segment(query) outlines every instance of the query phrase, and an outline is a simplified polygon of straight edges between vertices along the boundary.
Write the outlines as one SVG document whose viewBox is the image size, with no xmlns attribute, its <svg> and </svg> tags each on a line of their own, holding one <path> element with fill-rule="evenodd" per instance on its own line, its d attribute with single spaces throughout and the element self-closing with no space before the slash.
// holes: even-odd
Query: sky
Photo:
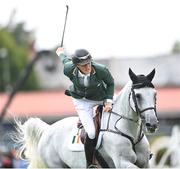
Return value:
<svg viewBox="0 0 180 169">
<path fill-rule="evenodd" d="M 17 9 L 13 21 L 18 22 L 22 21 L 26 23 L 26 30 L 34 30 L 36 39 L 36 48 L 37 50 L 54 48 L 59 45 L 60 45 L 62 36 L 65 14 L 67 5 L 69 6 L 69 10 L 64 40 L 64 46 L 67 53 L 73 53 L 75 49 L 83 48 L 87 49 L 95 58 L 102 58 L 113 57 L 117 58 L 136 57 L 151 57 L 163 54 L 166 54 L 170 52 L 175 41 L 180 40 L 180 0 L 0 0 L 0 25 L 6 25 L 8 22 L 13 9 Z"/>
</svg>

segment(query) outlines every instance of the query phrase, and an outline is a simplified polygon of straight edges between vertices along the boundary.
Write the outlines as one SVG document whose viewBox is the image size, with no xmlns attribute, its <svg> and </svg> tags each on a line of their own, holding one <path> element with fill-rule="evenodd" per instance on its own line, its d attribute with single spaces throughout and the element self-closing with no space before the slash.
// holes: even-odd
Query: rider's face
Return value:
<svg viewBox="0 0 180 169">
<path fill-rule="evenodd" d="M 78 69 L 84 74 L 88 74 L 91 73 L 92 67 L 91 68 L 91 63 L 88 63 L 84 65 L 77 65 Z"/>
</svg>

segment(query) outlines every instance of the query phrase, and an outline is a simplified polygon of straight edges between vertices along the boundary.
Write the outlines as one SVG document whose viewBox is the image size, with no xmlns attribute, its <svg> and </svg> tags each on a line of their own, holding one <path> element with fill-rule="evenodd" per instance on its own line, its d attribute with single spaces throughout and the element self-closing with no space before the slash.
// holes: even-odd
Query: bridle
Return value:
<svg viewBox="0 0 180 169">
<path fill-rule="evenodd" d="M 154 85 L 153 84 L 149 82 L 150 84 L 147 85 L 147 83 L 141 83 L 133 84 L 131 90 L 130 94 L 129 95 L 129 104 L 132 110 L 138 114 L 136 115 L 138 115 L 142 118 L 143 118 L 142 115 L 142 113 L 148 110 L 154 110 L 156 116 L 157 118 L 156 105 L 156 96 L 155 99 L 155 103 L 154 107 L 148 107 L 141 110 L 140 109 L 138 106 L 136 97 L 134 89 L 146 87 L 149 87 L 154 88 Z M 135 107 L 135 111 L 133 108 L 130 103 L 130 99 L 132 93 L 132 97 Z"/>
<path fill-rule="evenodd" d="M 154 107 L 148 107 L 141 110 L 140 109 L 138 106 L 136 97 L 134 89 L 148 87 L 154 88 L 154 85 L 151 83 L 147 85 L 147 83 L 135 83 L 137 84 L 133 84 L 131 88 L 131 92 L 129 93 L 129 97 L 128 99 L 130 108 L 134 111 L 132 112 L 136 112 L 138 117 L 138 114 L 143 120 L 142 113 L 148 110 L 154 110 L 156 116 L 157 118 L 156 105 L 156 96 L 155 99 L 155 103 Z M 119 116 L 124 119 L 134 122 L 134 123 L 138 123 L 138 119 L 136 120 L 135 120 L 131 118 L 129 118 L 123 115 L 121 115 L 115 112 L 111 111 L 111 113 L 117 116 Z M 130 102 L 130 98 L 132 94 L 132 98 L 135 106 L 135 111 L 134 108 L 131 106 Z"/>
<path fill-rule="evenodd" d="M 127 138 L 131 141 L 134 150 L 135 152 L 135 145 L 140 142 L 144 135 L 142 128 L 142 120 L 139 124 L 138 123 L 139 119 L 135 120 L 131 118 L 129 118 L 123 115 L 121 115 L 115 112 L 111 111 L 110 113 L 109 111 L 109 117 L 108 122 L 107 129 L 102 129 L 99 131 L 106 131 L 117 134 L 121 135 Z M 155 103 L 154 107 L 148 107 L 141 110 L 140 110 L 138 106 L 136 97 L 134 89 L 146 87 L 149 87 L 154 88 L 153 84 L 150 81 L 149 83 L 145 82 L 144 83 L 140 83 L 132 84 L 131 91 L 128 98 L 130 107 L 133 111 L 134 112 L 136 112 L 141 118 L 141 119 L 145 118 L 142 116 L 142 113 L 148 110 L 154 110 L 155 112 L 156 117 L 157 117 L 156 106 L 156 97 L 155 99 Z M 119 130 L 116 125 L 121 119 L 123 119 L 136 123 L 140 126 L 140 130 L 138 138 L 136 142 L 134 142 L 134 138 Z M 109 126 L 110 118 L 112 114 L 119 117 L 115 123 L 114 128 L 116 130 L 109 129 Z M 135 107 L 135 111 L 132 107 L 130 103 L 130 99 L 132 93 L 132 97 Z"/>
</svg>

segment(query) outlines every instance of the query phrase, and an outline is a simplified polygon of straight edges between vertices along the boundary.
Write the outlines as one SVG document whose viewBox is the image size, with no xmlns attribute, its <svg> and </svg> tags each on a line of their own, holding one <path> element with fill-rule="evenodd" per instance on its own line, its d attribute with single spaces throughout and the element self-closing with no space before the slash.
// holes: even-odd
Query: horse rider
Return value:
<svg viewBox="0 0 180 169">
<path fill-rule="evenodd" d="M 83 49 L 79 49 L 75 51 L 71 58 L 67 57 L 64 51 L 65 51 L 63 47 L 57 47 L 56 53 L 59 57 L 64 66 L 64 73 L 71 81 L 73 83 L 68 90 L 64 91 L 66 95 L 72 96 L 73 100 L 73 103 L 84 128 L 86 133 L 86 137 L 84 145 L 85 151 L 86 162 L 87 168 L 96 168 L 96 166 L 93 162 L 93 156 L 96 144 L 95 137 L 95 126 L 93 120 L 93 107 L 100 104 L 104 104 L 103 111 L 108 113 L 112 109 L 112 105 L 114 92 L 114 80 L 112 76 L 107 67 L 101 64 L 94 62 L 90 54 L 87 50 Z"/>
</svg>

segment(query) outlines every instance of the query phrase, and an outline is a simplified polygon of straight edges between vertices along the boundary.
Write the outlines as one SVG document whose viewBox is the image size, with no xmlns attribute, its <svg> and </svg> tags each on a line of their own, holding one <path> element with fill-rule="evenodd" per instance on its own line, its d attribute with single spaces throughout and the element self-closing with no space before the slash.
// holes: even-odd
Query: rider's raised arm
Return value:
<svg viewBox="0 0 180 169">
<path fill-rule="evenodd" d="M 64 53 L 64 48 L 62 47 L 58 47 L 56 51 L 56 53 L 59 57 L 61 61 L 64 65 L 68 62 L 73 61 L 71 59 L 67 57 Z"/>
<path fill-rule="evenodd" d="M 69 77 L 73 70 L 75 66 L 74 65 L 71 58 L 67 57 L 64 53 L 64 48 L 62 47 L 58 47 L 56 51 L 56 53 L 59 57 L 64 66 L 64 74 Z"/>
</svg>

